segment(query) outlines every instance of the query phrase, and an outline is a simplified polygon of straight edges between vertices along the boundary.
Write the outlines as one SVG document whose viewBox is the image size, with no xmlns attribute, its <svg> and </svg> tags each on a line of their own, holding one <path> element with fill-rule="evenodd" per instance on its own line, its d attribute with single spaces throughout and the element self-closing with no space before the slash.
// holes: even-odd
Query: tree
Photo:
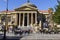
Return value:
<svg viewBox="0 0 60 40">
<path fill-rule="evenodd" d="M 57 6 L 56 4 L 55 11 L 55 12 L 53 16 L 53 19 L 55 23 L 60 24 L 60 1 L 58 0 L 57 0 L 58 4 Z"/>
</svg>

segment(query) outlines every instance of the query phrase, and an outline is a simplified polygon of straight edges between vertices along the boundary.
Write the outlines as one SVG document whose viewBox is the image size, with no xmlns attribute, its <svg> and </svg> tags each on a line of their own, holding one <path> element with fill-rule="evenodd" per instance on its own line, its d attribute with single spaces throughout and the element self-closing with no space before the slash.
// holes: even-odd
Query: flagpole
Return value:
<svg viewBox="0 0 60 40">
<path fill-rule="evenodd" d="M 7 19 L 8 7 L 8 0 L 7 0 L 6 5 L 6 12 L 5 23 L 4 31 L 4 35 L 3 39 L 6 40 L 6 30 L 8 23 L 7 24 Z"/>
</svg>

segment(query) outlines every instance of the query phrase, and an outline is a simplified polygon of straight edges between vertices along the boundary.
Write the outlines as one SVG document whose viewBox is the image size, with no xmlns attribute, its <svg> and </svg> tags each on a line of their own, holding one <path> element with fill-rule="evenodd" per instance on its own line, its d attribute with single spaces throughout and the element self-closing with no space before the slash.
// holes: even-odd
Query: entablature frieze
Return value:
<svg viewBox="0 0 60 40">
<path fill-rule="evenodd" d="M 9 12 L 12 13 L 37 13 L 37 11 L 16 11 L 14 12 Z"/>
</svg>

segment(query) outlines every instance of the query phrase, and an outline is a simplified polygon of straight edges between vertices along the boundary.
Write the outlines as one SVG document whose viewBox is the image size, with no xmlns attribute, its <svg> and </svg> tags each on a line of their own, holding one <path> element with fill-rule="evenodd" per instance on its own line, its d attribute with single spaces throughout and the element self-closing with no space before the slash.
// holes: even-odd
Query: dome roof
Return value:
<svg viewBox="0 0 60 40">
<path fill-rule="evenodd" d="M 29 3 L 26 3 L 24 4 L 20 7 L 28 6 L 36 8 L 38 7 L 33 4 Z"/>
</svg>

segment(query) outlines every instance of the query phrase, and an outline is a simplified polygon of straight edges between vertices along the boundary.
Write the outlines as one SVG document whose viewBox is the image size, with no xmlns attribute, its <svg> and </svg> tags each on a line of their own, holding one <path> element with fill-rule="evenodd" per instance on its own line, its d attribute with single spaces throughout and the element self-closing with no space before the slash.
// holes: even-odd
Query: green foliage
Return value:
<svg viewBox="0 0 60 40">
<path fill-rule="evenodd" d="M 57 0 L 58 4 L 57 6 L 56 4 L 55 12 L 53 16 L 53 19 L 55 23 L 60 24 L 60 1 L 58 0 Z"/>
<path fill-rule="evenodd" d="M 53 8 L 49 8 L 49 10 L 54 11 Z"/>
</svg>

